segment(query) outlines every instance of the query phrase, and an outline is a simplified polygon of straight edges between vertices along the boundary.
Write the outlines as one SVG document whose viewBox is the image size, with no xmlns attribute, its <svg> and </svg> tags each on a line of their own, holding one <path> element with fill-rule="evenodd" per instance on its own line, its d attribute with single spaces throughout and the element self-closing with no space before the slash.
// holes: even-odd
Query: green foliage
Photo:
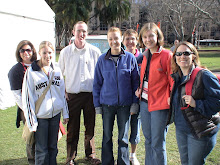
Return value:
<svg viewBox="0 0 220 165">
<path fill-rule="evenodd" d="M 107 24 L 113 24 L 114 21 L 119 20 L 127 19 L 130 13 L 130 9 L 131 5 L 129 1 L 130 0 L 113 0 L 109 2 L 106 2 L 106 0 L 102 1 L 97 0 L 97 6 L 95 8 L 96 15 L 99 16 L 100 21 Z"/>
<path fill-rule="evenodd" d="M 0 158 L 0 165 L 28 165 L 26 158 L 25 144 L 22 138 L 21 139 L 23 125 L 21 123 L 21 127 L 17 129 L 15 125 L 16 113 L 16 106 L 4 110 L 0 110 L 0 114 L 1 118 L 0 123 L 0 147 L 1 151 Z M 167 137 L 167 145 L 168 165 L 180 165 L 180 160 L 178 150 L 176 142 L 175 132 L 175 128 L 173 124 L 169 126 Z M 102 129 L 102 120 L 101 115 L 96 115 L 95 141 L 96 147 L 96 153 L 98 158 L 101 158 Z M 81 121 L 80 138 L 78 148 L 78 153 L 76 161 L 79 165 L 89 165 L 89 163 L 84 160 L 85 155 L 84 150 L 84 131 L 85 131 L 83 122 L 83 118 L 82 116 Z M 207 159 L 206 164 L 209 165 L 215 165 L 219 164 L 220 160 L 220 134 L 218 134 L 218 141 L 214 149 Z M 57 161 L 58 165 L 63 165 L 66 160 L 66 136 L 64 136 L 58 143 L 59 152 L 57 157 Z M 137 152 L 137 156 L 140 163 L 142 165 L 144 164 L 145 155 L 144 142 L 144 137 L 141 130 L 141 141 L 138 145 Z M 115 122 L 113 137 L 113 144 L 114 156 L 117 160 L 117 126 Z"/>
</svg>

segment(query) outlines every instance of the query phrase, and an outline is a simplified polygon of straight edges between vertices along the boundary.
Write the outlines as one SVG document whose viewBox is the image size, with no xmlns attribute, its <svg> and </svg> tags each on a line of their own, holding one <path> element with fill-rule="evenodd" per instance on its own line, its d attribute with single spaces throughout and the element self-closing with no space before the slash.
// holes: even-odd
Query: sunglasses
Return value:
<svg viewBox="0 0 220 165">
<path fill-rule="evenodd" d="M 20 49 L 19 51 L 20 53 L 24 53 L 26 51 L 29 53 L 33 52 L 32 51 L 32 49 Z"/>
<path fill-rule="evenodd" d="M 191 54 L 195 54 L 192 52 L 184 51 L 186 52 L 177 52 L 176 51 L 175 56 L 183 56 L 181 55 L 190 56 Z"/>
</svg>

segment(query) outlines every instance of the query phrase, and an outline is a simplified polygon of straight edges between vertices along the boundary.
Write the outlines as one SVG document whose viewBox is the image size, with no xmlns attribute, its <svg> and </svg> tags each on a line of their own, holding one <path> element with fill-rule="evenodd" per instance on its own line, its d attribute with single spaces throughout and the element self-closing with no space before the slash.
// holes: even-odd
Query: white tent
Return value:
<svg viewBox="0 0 220 165">
<path fill-rule="evenodd" d="M 15 105 L 14 99 L 12 94 L 10 90 L 10 87 L 7 74 L 10 69 L 13 65 L 17 63 L 15 55 L 16 48 L 18 44 L 21 40 L 27 40 L 31 41 L 34 45 L 37 51 L 39 46 L 40 42 L 46 40 L 51 42 L 55 47 L 55 15 L 51 8 L 47 4 L 44 0 L 0 0 L 0 41 L 1 53 L 0 58 L 1 56 L 0 65 L 1 69 L 0 70 L 0 109 L 5 109 L 11 106 Z"/>
</svg>

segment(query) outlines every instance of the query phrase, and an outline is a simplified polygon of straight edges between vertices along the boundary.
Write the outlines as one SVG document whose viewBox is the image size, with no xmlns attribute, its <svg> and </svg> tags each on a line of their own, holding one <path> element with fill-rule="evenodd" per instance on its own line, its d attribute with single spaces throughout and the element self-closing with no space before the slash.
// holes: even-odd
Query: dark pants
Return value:
<svg viewBox="0 0 220 165">
<path fill-rule="evenodd" d="M 67 125 L 67 161 L 69 161 L 76 158 L 77 154 L 77 148 L 79 139 L 81 111 L 83 111 L 84 120 L 85 132 L 85 137 L 84 141 L 85 153 L 86 157 L 93 156 L 90 154 L 95 154 L 94 134 L 95 122 L 95 109 L 93 103 L 93 98 L 92 93 L 84 92 L 82 92 L 78 94 L 68 94 L 69 99 L 68 103 L 69 113 L 69 121 Z"/>
<path fill-rule="evenodd" d="M 130 106 L 112 106 L 104 105 L 102 106 L 103 110 L 102 116 L 103 122 L 103 130 L 102 151 L 102 164 L 105 165 L 114 165 L 113 148 L 113 142 L 112 140 L 113 132 L 115 117 L 117 117 L 118 133 L 118 155 L 117 164 L 120 165 L 130 165 L 129 158 L 128 136 L 130 120 L 129 121 L 130 115 Z"/>
<path fill-rule="evenodd" d="M 35 145 L 36 143 L 35 150 L 35 165 L 57 165 L 56 158 L 58 151 L 57 146 L 58 136 L 60 117 L 60 112 L 59 114 L 51 118 L 46 119 L 42 119 L 38 118 L 38 125 L 37 130 L 35 133 Z"/>
</svg>

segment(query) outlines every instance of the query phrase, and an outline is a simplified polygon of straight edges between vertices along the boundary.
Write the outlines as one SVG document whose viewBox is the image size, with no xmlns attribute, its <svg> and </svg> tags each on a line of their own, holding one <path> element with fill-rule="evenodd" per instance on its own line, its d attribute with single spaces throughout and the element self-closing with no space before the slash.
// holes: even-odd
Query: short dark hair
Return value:
<svg viewBox="0 0 220 165">
<path fill-rule="evenodd" d="M 127 29 L 123 34 L 123 42 L 126 35 L 127 36 L 134 34 L 132 35 L 135 35 L 136 40 L 138 40 L 138 34 L 135 30 L 131 29 Z"/>
<path fill-rule="evenodd" d="M 24 40 L 20 41 L 20 42 L 17 46 L 17 48 L 15 54 L 17 61 L 18 62 L 22 62 L 23 61 L 20 55 L 20 52 L 19 52 L 22 47 L 26 45 L 29 45 L 31 47 L 33 54 L 32 55 L 31 62 L 35 61 L 36 59 L 37 61 L 37 54 L 36 50 L 31 42 L 27 40 Z"/>
</svg>

